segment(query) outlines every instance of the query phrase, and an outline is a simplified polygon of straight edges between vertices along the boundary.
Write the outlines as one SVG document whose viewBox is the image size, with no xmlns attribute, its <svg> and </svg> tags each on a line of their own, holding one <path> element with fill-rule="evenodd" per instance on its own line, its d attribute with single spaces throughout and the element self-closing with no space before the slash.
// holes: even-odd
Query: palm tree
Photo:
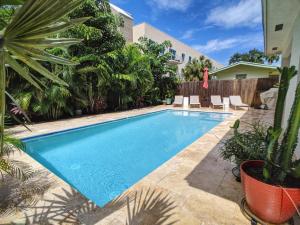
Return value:
<svg viewBox="0 0 300 225">
<path fill-rule="evenodd" d="M 269 64 L 273 64 L 275 61 L 275 63 L 279 61 L 280 58 L 279 55 L 275 54 L 269 56 L 265 56 L 265 58 Z"/>
<path fill-rule="evenodd" d="M 244 61 L 242 59 L 242 54 L 238 53 L 234 53 L 236 54 L 232 55 L 229 61 L 229 64 L 232 64 L 240 61 Z"/>
<path fill-rule="evenodd" d="M 185 68 L 182 70 L 184 77 L 186 81 L 192 81 L 196 80 L 201 81 L 203 78 L 203 73 L 205 68 L 211 69 L 212 67 L 212 62 L 208 59 L 205 58 L 205 56 L 200 56 L 199 59 L 194 58 L 191 62 L 187 64 Z"/>
<path fill-rule="evenodd" d="M 65 16 L 81 4 L 82 0 L 26 0 L 22 6 L 16 9 L 16 11 L 8 25 L 0 32 L 0 117 L 0 159 L 4 153 L 4 143 L 5 139 L 4 130 L 5 102 L 5 97 L 6 77 L 7 75 L 5 66 L 7 65 L 19 74 L 23 78 L 37 88 L 41 89 L 42 82 L 30 72 L 30 69 L 36 71 L 44 77 L 60 85 L 67 85 L 66 83 L 51 73 L 36 60 L 67 65 L 74 65 L 74 62 L 50 54 L 45 49 L 53 47 L 66 47 L 81 41 L 77 39 L 55 38 L 47 38 L 53 36 L 61 31 L 69 28 L 76 24 L 84 22 L 88 18 L 83 18 L 72 20 L 65 19 Z M 4 5 L 15 5 L 11 3 L 21 2 L 20 1 L 9 1 L 0 1 Z M 4 164 L 4 169 L 7 169 Z"/>
<path fill-rule="evenodd" d="M 250 50 L 246 53 L 236 53 L 230 57 L 229 64 L 231 64 L 236 63 L 241 61 L 257 63 L 264 64 L 265 58 L 266 58 L 263 52 L 259 50 L 255 49 L 251 49 L 253 50 Z"/>
</svg>

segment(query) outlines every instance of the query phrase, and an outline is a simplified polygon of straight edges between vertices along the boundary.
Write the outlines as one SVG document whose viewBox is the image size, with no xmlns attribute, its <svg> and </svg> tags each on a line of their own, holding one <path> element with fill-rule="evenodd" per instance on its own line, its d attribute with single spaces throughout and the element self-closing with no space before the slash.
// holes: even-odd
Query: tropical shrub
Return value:
<svg viewBox="0 0 300 225">
<path fill-rule="evenodd" d="M 149 92 L 147 96 L 146 101 L 151 102 L 154 104 L 158 102 L 157 101 L 165 99 L 167 92 L 171 92 L 175 94 L 179 81 L 177 77 L 177 66 L 171 65 L 167 62 L 172 58 L 172 54 L 167 50 L 172 47 L 172 46 L 170 41 L 165 41 L 160 44 L 150 39 L 141 36 L 137 45 L 143 53 L 147 55 L 150 62 L 150 68 L 154 79 L 154 83 L 152 88 Z"/>
<path fill-rule="evenodd" d="M 266 138 L 267 132 L 267 126 L 262 123 L 263 122 L 258 121 L 248 125 L 250 126 L 242 132 L 238 132 L 239 122 L 236 123 L 233 128 L 234 130 L 234 135 L 228 139 L 224 141 L 224 142 L 220 150 L 220 154 L 223 159 L 231 161 L 235 163 L 239 167 L 241 163 L 247 160 L 265 160 L 267 153 L 267 142 Z"/>
<path fill-rule="evenodd" d="M 153 86 L 154 79 L 151 70 L 150 61 L 148 55 L 142 53 L 140 49 L 134 44 L 130 44 L 132 45 L 128 45 L 120 51 L 118 51 L 111 57 L 114 62 L 114 66 L 112 68 L 113 75 L 110 78 L 109 85 L 113 85 L 108 89 L 108 96 L 117 99 L 116 103 L 118 104 L 113 107 L 119 109 L 126 109 L 129 107 L 139 107 L 143 105 L 145 95 Z"/>
<path fill-rule="evenodd" d="M 8 68 L 9 76 L 6 81 L 7 89 L 23 109 L 34 121 L 43 120 L 54 120 L 65 117 L 72 116 L 77 109 L 87 114 L 99 113 L 108 110 L 113 111 L 146 106 L 161 103 L 167 93 L 174 97 L 179 80 L 176 75 L 177 67 L 168 64 L 172 54 L 167 51 L 172 46 L 168 40 L 160 44 L 146 38 L 141 38 L 138 44 L 125 46 L 125 41 L 118 28 L 122 25 L 122 19 L 111 12 L 108 0 L 84 0 L 80 6 L 65 17 L 74 22 L 73 26 L 69 26 L 54 37 L 65 38 L 73 38 L 68 49 L 53 45 L 54 48 L 46 48 L 46 53 L 58 57 L 78 62 L 78 64 L 59 65 L 54 62 L 40 62 L 44 67 L 63 83 L 68 85 L 63 86 L 44 78 L 37 72 L 25 66 L 26 71 L 34 76 L 34 81 L 38 80 L 37 84 L 48 88 L 45 92 L 35 88 L 32 84 L 28 83 L 13 70 Z M 81 42 L 75 42 L 74 38 L 83 40 Z M 12 106 L 7 106 L 10 111 Z M 81 17 L 87 18 L 82 21 Z M 84 23 L 76 23 L 80 21 Z"/>
<path fill-rule="evenodd" d="M 106 104 L 104 101 L 107 97 L 107 90 L 110 85 L 107 83 L 111 78 L 113 72 L 111 67 L 115 64 L 111 61 L 110 54 L 113 52 L 123 48 L 125 45 L 125 41 L 122 35 L 118 30 L 121 22 L 117 16 L 113 15 L 110 9 L 109 2 L 105 0 L 100 1 L 90 0 L 85 0 L 79 8 L 70 14 L 70 18 L 74 19 L 82 17 L 89 17 L 91 18 L 84 23 L 74 27 L 62 34 L 63 36 L 71 38 L 76 37 L 84 40 L 82 42 L 71 46 L 69 50 L 70 57 L 79 59 L 80 64 L 75 67 L 72 83 L 70 89 L 74 103 L 79 108 L 83 107 L 86 113 L 97 113 L 104 109 Z M 78 104 L 78 99 L 80 99 L 81 104 Z"/>
</svg>

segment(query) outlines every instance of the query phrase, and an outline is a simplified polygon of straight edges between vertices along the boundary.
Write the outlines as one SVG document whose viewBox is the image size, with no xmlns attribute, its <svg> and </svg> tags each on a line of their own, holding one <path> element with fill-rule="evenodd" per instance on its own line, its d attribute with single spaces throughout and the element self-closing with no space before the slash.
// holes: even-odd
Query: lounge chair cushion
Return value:
<svg viewBox="0 0 300 225">
<path fill-rule="evenodd" d="M 239 96 L 230 96 L 229 99 L 230 97 L 230 101 L 231 105 L 241 107 L 248 107 L 250 106 L 242 102 L 241 97 Z"/>
<path fill-rule="evenodd" d="M 190 96 L 190 105 L 200 105 L 199 96 Z"/>
<path fill-rule="evenodd" d="M 217 95 L 215 96 L 211 96 L 211 101 L 212 105 L 217 106 L 223 106 L 223 104 L 221 100 L 221 96 Z"/>
<path fill-rule="evenodd" d="M 183 96 L 175 96 L 175 99 L 173 103 L 175 105 L 182 105 L 183 103 Z"/>
</svg>

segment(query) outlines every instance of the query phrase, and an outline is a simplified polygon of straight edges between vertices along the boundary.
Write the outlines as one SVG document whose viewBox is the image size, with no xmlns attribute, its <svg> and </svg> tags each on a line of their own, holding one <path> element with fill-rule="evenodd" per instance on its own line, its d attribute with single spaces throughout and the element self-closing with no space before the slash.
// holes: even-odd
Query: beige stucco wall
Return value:
<svg viewBox="0 0 300 225">
<path fill-rule="evenodd" d="M 182 60 L 182 53 L 186 54 L 185 55 L 185 59 L 182 63 L 178 65 L 178 71 L 181 72 L 181 71 L 189 61 L 189 57 L 193 58 L 197 58 L 204 54 L 201 53 L 187 45 L 167 34 L 157 29 L 146 23 L 142 23 L 133 27 L 133 40 L 134 42 L 138 42 L 139 38 L 142 37 L 146 37 L 155 41 L 159 43 L 161 43 L 167 40 L 171 41 L 172 45 L 172 49 L 176 50 L 176 58 L 180 60 Z M 223 66 L 214 60 L 210 58 L 210 59 L 213 63 L 214 68 L 219 68 L 223 67 Z M 205 56 L 208 58 L 210 57 Z"/>
<path fill-rule="evenodd" d="M 261 68 L 250 66 L 243 65 L 239 65 L 225 70 L 223 71 L 218 72 L 214 74 L 213 75 L 217 77 L 218 80 L 229 80 L 236 79 L 236 74 L 247 74 L 247 79 L 260 78 L 267 78 L 271 75 L 279 75 L 279 73 L 277 69 Z"/>
<path fill-rule="evenodd" d="M 123 34 L 123 36 L 128 44 L 133 42 L 133 19 L 117 11 L 113 8 L 111 8 L 112 13 L 121 17 L 122 18 L 124 22 L 123 27 L 119 27 L 119 31 Z"/>
</svg>

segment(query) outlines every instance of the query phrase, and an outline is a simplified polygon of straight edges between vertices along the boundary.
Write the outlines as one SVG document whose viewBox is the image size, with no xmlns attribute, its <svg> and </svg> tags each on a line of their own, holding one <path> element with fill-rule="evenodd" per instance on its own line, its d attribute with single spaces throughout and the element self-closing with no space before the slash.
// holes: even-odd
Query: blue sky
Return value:
<svg viewBox="0 0 300 225">
<path fill-rule="evenodd" d="M 135 24 L 146 22 L 171 35 L 221 63 L 226 65 L 231 55 L 237 52 L 244 52 L 250 49 L 255 48 L 263 50 L 263 38 L 261 12 L 261 0 L 111 0 L 112 3 L 127 11 L 133 15 Z"/>
</svg>

